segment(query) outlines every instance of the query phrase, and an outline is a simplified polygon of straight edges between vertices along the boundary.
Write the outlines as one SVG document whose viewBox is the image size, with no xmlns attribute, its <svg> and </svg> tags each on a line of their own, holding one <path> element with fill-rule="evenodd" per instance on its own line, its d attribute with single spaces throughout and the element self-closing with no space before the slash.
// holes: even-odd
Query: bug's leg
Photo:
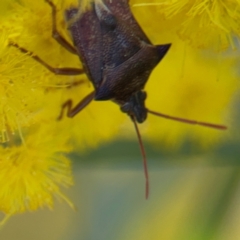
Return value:
<svg viewBox="0 0 240 240">
<path fill-rule="evenodd" d="M 73 68 L 55 68 L 49 65 L 39 57 L 31 52 L 27 51 L 26 49 L 21 47 L 14 43 L 10 43 L 10 45 L 15 47 L 19 49 L 21 52 L 29 54 L 31 57 L 44 66 L 50 71 L 55 74 L 60 75 L 79 75 L 84 73 L 84 71 L 83 69 Z"/>
<path fill-rule="evenodd" d="M 61 120 L 63 118 L 65 107 L 67 110 L 67 117 L 71 118 L 73 117 L 82 110 L 93 100 L 95 95 L 95 91 L 94 91 L 89 94 L 83 99 L 74 107 L 72 107 L 73 104 L 71 99 L 67 100 L 62 106 L 61 112 L 58 118 L 58 120 Z"/>
<path fill-rule="evenodd" d="M 74 54 L 77 54 L 77 52 L 75 48 L 58 32 L 56 24 L 56 15 L 57 11 L 56 7 L 53 3 L 53 2 L 49 0 L 45 0 L 50 6 L 52 9 L 52 37 L 61 45 L 70 52 Z"/>
<path fill-rule="evenodd" d="M 86 81 L 84 80 L 76 80 L 78 81 L 71 82 L 66 88 L 68 89 L 76 87 L 82 84 L 86 83 Z"/>
</svg>

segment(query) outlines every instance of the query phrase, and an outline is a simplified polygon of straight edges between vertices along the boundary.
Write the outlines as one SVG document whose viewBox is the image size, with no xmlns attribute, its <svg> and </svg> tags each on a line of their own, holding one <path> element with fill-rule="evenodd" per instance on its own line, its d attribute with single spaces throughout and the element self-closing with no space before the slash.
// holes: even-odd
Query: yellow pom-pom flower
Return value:
<svg viewBox="0 0 240 240">
<path fill-rule="evenodd" d="M 1 97 L 0 100 L 0 141 L 5 142 L 9 140 L 9 134 L 13 134 L 17 132 L 21 132 L 21 128 L 24 127 L 29 126 L 36 121 L 36 108 L 37 110 L 43 96 L 43 91 L 41 88 L 43 84 L 42 75 L 37 70 L 37 65 L 33 61 L 29 61 L 29 57 L 19 52 L 6 44 L 8 44 L 6 36 L 3 33 L 0 38 L 0 79 L 1 77 L 0 92 Z"/>
<path fill-rule="evenodd" d="M 176 31 L 183 40 L 185 40 L 193 46 L 201 48 L 213 48 L 217 50 L 227 48 L 230 46 L 234 48 L 236 44 L 233 36 L 240 36 L 240 29 L 239 25 L 240 17 L 240 4 L 238 0 L 225 1 L 221 0 L 150 0 L 142 1 L 136 0 L 132 1 L 133 6 L 148 9 L 158 15 L 160 20 L 162 15 L 165 19 L 161 24 L 167 25 L 169 31 Z"/>
<path fill-rule="evenodd" d="M 10 145 L 6 147 L 2 146 L 0 149 L 0 203 L 0 211 L 6 214 L 6 220 L 10 215 L 21 213 L 27 211 L 33 211 L 39 208 L 46 207 L 53 208 L 53 196 L 66 201 L 72 206 L 71 202 L 61 193 L 60 186 L 67 186 L 72 185 L 71 166 L 70 161 L 63 155 L 71 150 L 66 146 L 65 139 L 59 132 L 56 127 L 54 129 L 50 124 L 50 128 L 46 127 L 35 127 L 26 139 L 25 144 L 14 145 Z"/>
</svg>

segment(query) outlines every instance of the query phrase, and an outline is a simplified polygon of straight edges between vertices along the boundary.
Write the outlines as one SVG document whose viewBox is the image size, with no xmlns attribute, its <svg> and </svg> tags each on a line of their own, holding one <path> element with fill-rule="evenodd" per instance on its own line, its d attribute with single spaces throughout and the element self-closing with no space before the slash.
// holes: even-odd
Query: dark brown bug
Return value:
<svg viewBox="0 0 240 240">
<path fill-rule="evenodd" d="M 66 19 L 69 24 L 69 30 L 73 40 L 74 47 L 65 40 L 58 32 L 56 26 L 56 6 L 49 0 L 45 0 L 52 7 L 53 31 L 53 37 L 63 46 L 69 51 L 79 56 L 85 70 L 72 68 L 54 68 L 50 66 L 37 56 L 31 56 L 36 60 L 45 66 L 55 74 L 72 75 L 82 74 L 84 71 L 94 86 L 94 91 L 89 94 L 74 107 L 72 107 L 72 100 L 69 100 L 63 104 L 59 120 L 63 117 L 64 110 L 66 107 L 68 117 L 73 117 L 84 108 L 93 100 L 111 100 L 118 104 L 122 112 L 126 113 L 130 117 L 134 124 L 137 134 L 143 158 L 144 167 L 146 182 L 146 198 L 148 198 L 149 188 L 148 174 L 146 156 L 141 137 L 136 123 L 141 123 L 145 121 L 147 117 L 147 112 L 158 116 L 191 124 L 195 124 L 218 129 L 226 129 L 225 126 L 173 117 L 152 111 L 145 107 L 146 92 L 143 89 L 152 71 L 169 50 L 171 44 L 157 45 L 153 45 L 143 31 L 134 18 L 130 10 L 127 0 L 104 0 L 92 1 L 90 8 L 84 11 L 80 8 L 71 8 L 66 11 Z M 15 44 L 12 44 L 24 52 L 29 52 Z"/>
</svg>

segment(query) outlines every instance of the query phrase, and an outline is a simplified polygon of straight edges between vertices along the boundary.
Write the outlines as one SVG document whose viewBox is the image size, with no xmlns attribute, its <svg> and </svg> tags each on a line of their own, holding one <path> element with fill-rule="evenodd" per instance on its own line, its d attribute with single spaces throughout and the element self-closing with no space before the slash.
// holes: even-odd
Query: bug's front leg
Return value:
<svg viewBox="0 0 240 240">
<path fill-rule="evenodd" d="M 71 118 L 73 117 L 86 107 L 94 98 L 95 94 L 95 91 L 94 91 L 89 94 L 83 99 L 74 107 L 72 107 L 73 104 L 71 99 L 67 100 L 62 106 L 61 112 L 58 118 L 58 120 L 60 120 L 62 119 L 64 114 L 64 110 L 67 109 L 67 117 Z"/>
<path fill-rule="evenodd" d="M 39 57 L 32 52 L 30 52 L 24 48 L 23 48 L 17 45 L 19 44 L 14 43 L 10 43 L 10 46 L 13 46 L 19 49 L 21 52 L 29 54 L 31 57 L 44 66 L 50 71 L 55 74 L 60 75 L 79 75 L 84 73 L 84 71 L 83 69 L 73 68 L 55 68 L 51 66 L 44 61 Z"/>
<path fill-rule="evenodd" d="M 45 0 L 50 6 L 52 9 L 52 37 L 61 45 L 67 50 L 72 53 L 77 55 L 77 52 L 75 48 L 61 35 L 57 29 L 56 19 L 56 15 L 57 11 L 56 7 L 53 3 L 53 2 L 49 0 Z"/>
</svg>

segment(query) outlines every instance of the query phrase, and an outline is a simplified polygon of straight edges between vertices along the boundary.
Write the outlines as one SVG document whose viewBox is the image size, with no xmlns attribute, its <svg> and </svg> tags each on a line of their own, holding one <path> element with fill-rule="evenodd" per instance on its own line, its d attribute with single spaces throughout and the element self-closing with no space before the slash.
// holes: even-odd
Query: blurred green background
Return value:
<svg viewBox="0 0 240 240">
<path fill-rule="evenodd" d="M 0 231 L 0 240 L 43 240 L 75 240 L 79 239 L 88 240 L 141 240 L 145 239 L 156 240 L 226 240 L 240 239 L 240 203 L 239 172 L 240 141 L 239 134 L 230 127 L 229 136 L 225 143 L 217 146 L 213 149 L 205 150 L 200 149 L 186 140 L 182 148 L 174 151 L 160 146 L 156 148 L 145 141 L 145 146 L 147 151 L 150 180 L 150 197 L 146 201 L 144 195 L 145 187 L 141 158 L 138 143 L 134 141 L 117 141 L 101 146 L 97 149 L 88 151 L 84 154 L 72 154 L 75 184 L 72 188 L 65 190 L 66 195 L 71 198 L 77 209 L 73 210 L 65 204 L 57 201 L 54 211 L 41 210 L 37 212 L 14 216 Z"/>
</svg>

